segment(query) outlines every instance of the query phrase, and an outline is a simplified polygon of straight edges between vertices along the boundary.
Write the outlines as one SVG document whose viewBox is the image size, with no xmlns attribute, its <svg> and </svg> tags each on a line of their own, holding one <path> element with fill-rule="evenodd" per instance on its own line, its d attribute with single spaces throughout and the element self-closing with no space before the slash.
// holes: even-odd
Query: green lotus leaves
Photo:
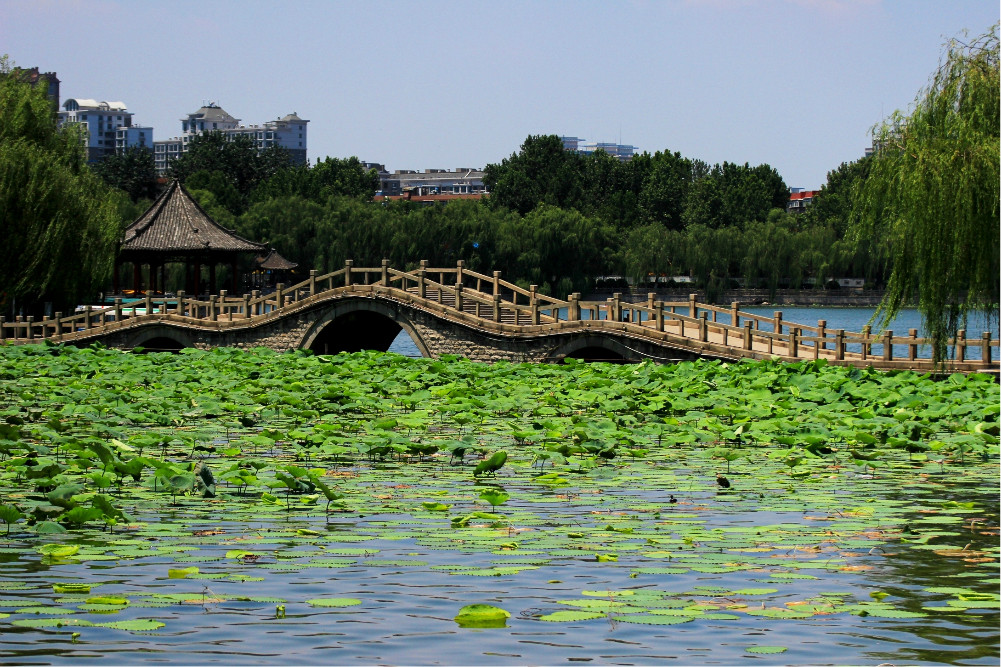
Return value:
<svg viewBox="0 0 1001 667">
<path fill-rule="evenodd" d="M 280 604 L 290 626 L 307 605 L 316 613 L 350 606 L 351 618 L 365 621 L 373 613 L 354 598 L 283 599 L 234 593 L 285 592 L 358 577 L 486 591 L 503 606 L 509 591 L 539 589 L 538 601 L 519 602 L 521 620 L 615 628 L 617 622 L 641 625 L 724 622 L 734 629 L 794 626 L 801 619 L 837 614 L 845 628 L 877 619 L 900 632 L 921 617 L 980 624 L 998 609 L 996 531 L 998 386 L 986 379 L 935 380 L 915 374 L 868 373 L 833 366 L 705 363 L 547 366 L 413 360 L 368 353 L 323 358 L 261 351 L 196 351 L 154 359 L 98 349 L 24 358 L 25 350 L 0 347 L 0 373 L 19 378 L 0 412 L 13 439 L 0 436 L 0 498 L 21 515 L 0 514 L 11 530 L 0 551 L 43 569 L 52 581 L 0 582 L 2 612 L 49 629 L 93 625 L 138 633 L 156 631 L 158 620 L 123 626 L 141 607 L 170 625 L 171 607 L 249 608 L 272 624 Z M 916 563 L 950 573 L 902 596 L 891 575 Z M 216 497 L 194 491 L 196 463 L 210 462 Z M 719 494 L 714 474 L 727 462 L 732 491 Z M 131 567 L 161 588 L 129 581 Z M 766 646 L 731 649 L 767 655 Z"/>
<path fill-rule="evenodd" d="M 506 621 L 510 616 L 510 612 L 495 606 L 484 604 L 475 604 L 462 607 L 453 619 L 462 628 L 499 628 L 506 627 Z"/>
<path fill-rule="evenodd" d="M 329 608 L 338 608 L 343 607 L 356 606 L 361 604 L 361 600 L 352 598 L 315 598 L 313 599 L 306 600 L 306 603 L 314 607 Z"/>
</svg>

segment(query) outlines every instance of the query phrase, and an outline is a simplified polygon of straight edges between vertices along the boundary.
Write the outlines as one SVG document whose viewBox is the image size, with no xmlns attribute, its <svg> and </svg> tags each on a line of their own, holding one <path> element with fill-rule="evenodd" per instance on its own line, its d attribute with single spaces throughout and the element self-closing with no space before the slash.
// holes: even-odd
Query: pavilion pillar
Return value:
<svg viewBox="0 0 1001 667">
<path fill-rule="evenodd" d="M 141 273 L 141 263 L 138 261 L 133 261 L 133 289 L 135 293 L 138 293 L 140 289 Z"/>
<path fill-rule="evenodd" d="M 214 261 L 209 264 L 209 294 L 216 294 L 216 264 Z"/>
</svg>

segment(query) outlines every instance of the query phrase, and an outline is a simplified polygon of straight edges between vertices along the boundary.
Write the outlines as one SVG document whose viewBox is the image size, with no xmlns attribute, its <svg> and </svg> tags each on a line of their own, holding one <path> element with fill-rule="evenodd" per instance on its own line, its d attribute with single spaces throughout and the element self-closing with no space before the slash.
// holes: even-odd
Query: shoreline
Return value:
<svg viewBox="0 0 1001 667">
<path fill-rule="evenodd" d="M 790 306 L 813 307 L 876 307 L 880 304 L 885 292 L 881 290 L 842 289 L 838 290 L 780 289 L 771 294 L 768 290 L 735 289 L 722 291 L 715 305 L 729 305 L 735 301 L 742 306 Z M 624 302 L 637 303 L 646 302 L 649 292 L 656 294 L 655 300 L 674 302 L 687 302 L 691 294 L 696 294 L 696 301 L 707 303 L 705 289 L 679 288 L 653 290 L 638 288 L 612 288 L 594 290 L 581 297 L 585 301 L 605 301 L 618 292 Z M 913 307 L 912 303 L 904 307 Z"/>
</svg>

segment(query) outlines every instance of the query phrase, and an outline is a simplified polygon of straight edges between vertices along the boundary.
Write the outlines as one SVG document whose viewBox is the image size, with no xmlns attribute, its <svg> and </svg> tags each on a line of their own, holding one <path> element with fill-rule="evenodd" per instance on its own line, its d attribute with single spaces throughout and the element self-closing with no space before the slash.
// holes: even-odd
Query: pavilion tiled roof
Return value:
<svg viewBox="0 0 1001 667">
<path fill-rule="evenodd" d="M 258 258 L 257 263 L 260 268 L 270 270 L 291 270 L 297 267 L 297 263 L 288 260 L 282 256 L 275 250 L 271 249 L 267 256 Z"/>
<path fill-rule="evenodd" d="M 243 252 L 264 253 L 267 249 L 266 244 L 250 241 L 222 227 L 212 220 L 177 180 L 173 180 L 147 211 L 125 229 L 122 246 L 122 252 L 162 252 L 171 253 L 222 252 L 226 253 Z"/>
</svg>

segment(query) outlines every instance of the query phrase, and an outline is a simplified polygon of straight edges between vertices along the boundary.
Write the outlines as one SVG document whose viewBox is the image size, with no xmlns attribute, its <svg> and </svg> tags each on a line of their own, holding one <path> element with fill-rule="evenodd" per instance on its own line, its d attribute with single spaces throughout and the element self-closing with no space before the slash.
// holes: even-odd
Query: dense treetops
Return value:
<svg viewBox="0 0 1001 667">
<path fill-rule="evenodd" d="M 28 314 L 41 303 L 49 302 L 58 310 L 77 303 L 102 287 L 110 276 L 121 220 L 119 211 L 125 197 L 110 189 L 87 168 L 79 135 L 73 129 L 59 130 L 44 86 L 33 87 L 18 76 L 4 56 L 0 61 L 0 231 L 5 241 L 0 248 L 0 305 L 6 313 L 19 303 L 28 307 Z"/>
</svg>

